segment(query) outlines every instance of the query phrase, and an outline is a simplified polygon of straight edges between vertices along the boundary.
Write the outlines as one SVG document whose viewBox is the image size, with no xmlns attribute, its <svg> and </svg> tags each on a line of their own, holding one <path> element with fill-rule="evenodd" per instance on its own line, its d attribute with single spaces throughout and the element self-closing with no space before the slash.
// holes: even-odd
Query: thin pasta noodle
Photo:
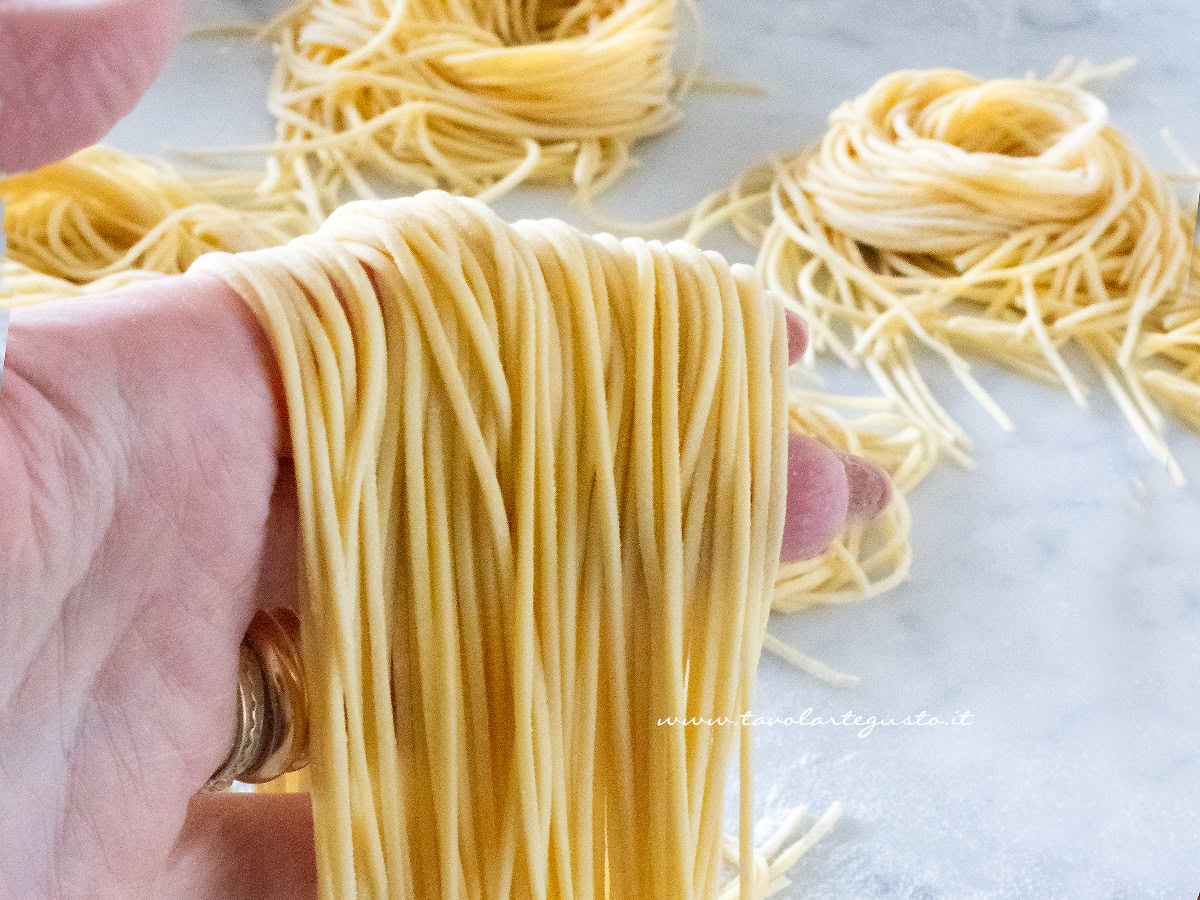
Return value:
<svg viewBox="0 0 1200 900">
<path fill-rule="evenodd" d="M 1200 433 L 1200 247 L 1194 247 L 1186 289 L 1150 314 L 1143 326 L 1135 355 L 1138 362 L 1139 387 L 1168 408 L 1191 429 Z M 1196 216 L 1188 216 L 1186 221 L 1195 222 Z M 1144 401 L 1153 409 L 1152 401 Z"/>
<path fill-rule="evenodd" d="M 678 0 L 582 0 L 545 3 L 411 0 L 364 6 L 345 0 L 301 0 L 265 28 L 278 58 L 267 101 L 277 123 L 274 143 L 215 152 L 267 154 L 270 173 L 263 190 L 293 192 L 320 219 L 347 197 L 376 198 L 374 183 L 449 190 L 490 201 L 526 181 L 573 185 L 581 199 L 589 198 L 619 177 L 630 165 L 632 142 L 671 127 L 678 119 L 677 101 L 692 83 L 692 71 L 679 78 L 672 71 Z"/>
<path fill-rule="evenodd" d="M 262 175 L 245 172 L 180 173 L 164 162 L 137 157 L 114 148 L 95 145 L 58 162 L 0 180 L 8 259 L 22 266 L 25 292 L 40 288 L 27 278 L 33 272 L 81 287 L 102 281 L 105 288 L 140 277 L 133 272 L 176 274 L 184 272 L 198 257 L 215 250 L 236 252 L 278 245 L 312 230 L 319 224 L 287 198 L 258 196 L 254 190 Z M 73 288 L 63 286 L 62 295 L 74 293 Z"/>
<path fill-rule="evenodd" d="M 939 356 L 971 394 L 1004 429 L 1013 424 L 976 376 L 966 357 L 986 358 L 1031 378 L 1063 387 L 1082 406 L 1088 390 L 1071 363 L 1072 349 L 1087 359 L 1143 443 L 1178 483 L 1184 478 L 1164 439 L 1164 422 L 1153 395 L 1181 397 L 1173 373 L 1146 374 L 1146 361 L 1165 343 L 1164 316 L 1183 316 L 1180 299 L 1194 254 L 1189 244 L 1190 226 L 1167 182 L 1148 168 L 1109 122 L 1106 105 L 1082 85 L 1124 71 L 1130 61 L 1100 67 L 1068 60 L 1047 78 L 985 80 L 955 70 L 901 71 L 888 76 L 831 114 L 829 130 L 818 146 L 755 170 L 696 210 L 688 238 L 695 240 L 720 221 L 730 220 L 743 236 L 760 246 L 757 266 L 767 288 L 784 293 L 813 329 L 811 352 L 831 352 L 849 365 L 866 368 L 884 392 L 939 434 L 942 453 L 968 462 L 972 442 L 925 384 L 917 354 Z"/>
<path fill-rule="evenodd" d="M 34 305 L 56 299 L 102 293 L 136 282 L 161 278 L 163 274 L 146 270 L 131 270 L 112 274 L 82 285 L 38 271 L 9 258 L 5 258 L 0 261 L 0 307 L 9 309 Z"/>
<path fill-rule="evenodd" d="M 270 338 L 285 386 L 300 504 L 305 567 L 303 641 L 312 723 L 311 771 L 321 897 L 402 896 L 543 897 L 759 897 L 785 883 L 779 866 L 758 865 L 748 830 L 753 810 L 749 727 L 687 726 L 689 718 L 736 720 L 751 701 L 782 538 L 788 424 L 786 331 L 781 303 L 762 291 L 752 271 L 686 244 L 586 236 L 558 221 L 505 223 L 477 202 L 430 191 L 413 199 L 344 205 L 316 233 L 271 250 L 202 256 L 190 270 L 223 278 L 255 310 Z M 722 876 L 722 802 L 725 771 L 739 755 L 742 830 L 735 888 Z M 792 860 L 832 823 L 836 810 L 781 852 Z"/>
</svg>

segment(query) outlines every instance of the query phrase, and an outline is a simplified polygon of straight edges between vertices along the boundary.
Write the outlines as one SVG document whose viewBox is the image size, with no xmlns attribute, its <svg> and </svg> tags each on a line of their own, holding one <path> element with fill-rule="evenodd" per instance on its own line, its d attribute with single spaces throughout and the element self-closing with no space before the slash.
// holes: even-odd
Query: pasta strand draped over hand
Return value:
<svg viewBox="0 0 1200 900">
<path fill-rule="evenodd" d="M 203 256 L 190 271 L 222 277 L 255 309 L 271 339 L 286 389 L 303 534 L 306 677 L 312 705 L 312 784 L 321 897 L 709 898 L 723 886 L 721 829 L 725 773 L 737 751 L 741 775 L 740 892 L 745 899 L 786 882 L 753 850 L 749 727 L 737 723 L 750 704 L 781 545 L 787 466 L 786 330 L 782 304 L 761 290 L 752 271 L 690 246 L 586 236 L 558 221 L 504 223 L 479 203 L 433 192 L 407 200 L 348 204 L 317 232 L 275 250 Z M 789 861 L 816 839 L 812 831 L 780 854 Z"/>
</svg>

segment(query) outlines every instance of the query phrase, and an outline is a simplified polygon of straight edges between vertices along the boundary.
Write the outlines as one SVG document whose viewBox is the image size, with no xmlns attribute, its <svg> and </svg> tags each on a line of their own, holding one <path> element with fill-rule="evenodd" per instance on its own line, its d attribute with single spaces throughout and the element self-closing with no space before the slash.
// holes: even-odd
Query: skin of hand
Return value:
<svg viewBox="0 0 1200 900">
<path fill-rule="evenodd" d="M 33 169 L 99 141 L 135 104 L 159 72 L 178 33 L 184 0 L 0 0 L 0 173 Z"/>
<path fill-rule="evenodd" d="M 192 796 L 228 752 L 234 706 L 232 687 L 240 637 L 257 603 L 277 604 L 291 592 L 295 528 L 282 456 L 284 430 L 261 333 L 241 301 L 218 285 L 181 278 L 84 302 L 64 301 L 14 315 L 0 395 L 0 820 L 0 883 L 20 898 L 305 897 L 315 893 L 309 814 L 304 798 Z"/>
<path fill-rule="evenodd" d="M 296 511 L 281 393 L 264 333 L 239 298 L 218 281 L 182 276 L 83 300 L 66 300 L 14 313 L 0 399 L 0 830 L 0 881 L 22 898 L 127 900 L 144 896 L 190 900 L 302 899 L 316 896 L 311 810 L 305 795 L 195 794 L 226 755 L 232 736 L 238 646 L 254 609 L 294 602 Z M 812 440 L 790 439 L 786 553 L 817 551 L 850 519 L 873 516 L 888 499 L 886 476 L 864 463 L 840 457 Z M 803 328 L 790 322 L 792 356 L 804 348 Z"/>
</svg>

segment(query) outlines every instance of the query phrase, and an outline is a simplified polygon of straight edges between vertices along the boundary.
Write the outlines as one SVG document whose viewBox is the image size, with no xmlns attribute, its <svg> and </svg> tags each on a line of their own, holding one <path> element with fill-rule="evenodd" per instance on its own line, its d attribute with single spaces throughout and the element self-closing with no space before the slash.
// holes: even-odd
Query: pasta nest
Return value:
<svg viewBox="0 0 1200 900">
<path fill-rule="evenodd" d="M 676 99 L 681 85 L 672 72 L 675 0 L 583 0 L 579 2 L 402 2 L 361 4 L 340 0 L 318 0 L 295 7 L 270 29 L 278 62 L 268 102 L 278 121 L 269 186 L 291 187 L 328 211 L 347 187 L 358 197 L 375 197 L 371 179 L 492 198 L 526 180 L 573 184 L 584 196 L 601 189 L 629 166 L 631 142 L 667 128 L 677 120 Z"/>
<path fill-rule="evenodd" d="M 821 144 L 746 177 L 728 196 L 726 209 L 742 208 L 757 185 L 770 200 L 770 218 L 760 229 L 734 218 L 743 231 L 762 236 L 758 266 L 767 287 L 787 293 L 814 329 L 813 349 L 832 351 L 852 366 L 865 365 L 884 391 L 941 435 L 943 449 L 965 463 L 972 443 L 927 386 L 913 344 L 943 359 L 967 389 L 1005 429 L 1013 424 L 976 378 L 966 356 L 985 357 L 1043 382 L 1060 384 L 1083 406 L 1088 389 L 1070 356 L 1084 357 L 1146 445 L 1179 482 L 1181 474 L 1162 437 L 1163 417 L 1150 396 L 1179 386 L 1147 373 L 1148 358 L 1166 338 L 1147 344 L 1148 335 L 1195 326 L 1185 288 L 1194 253 L 1188 239 L 1191 220 L 1163 177 L 1150 170 L 1110 122 L 1104 101 L 1079 86 L 1080 77 L 984 80 L 963 71 L 896 71 L 833 112 Z"/>
</svg>

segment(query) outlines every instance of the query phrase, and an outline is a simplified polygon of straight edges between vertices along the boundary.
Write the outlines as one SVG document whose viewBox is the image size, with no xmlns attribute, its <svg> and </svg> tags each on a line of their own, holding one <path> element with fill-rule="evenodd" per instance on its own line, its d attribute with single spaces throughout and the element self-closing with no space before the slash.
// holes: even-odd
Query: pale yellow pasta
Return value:
<svg viewBox="0 0 1200 900">
<path fill-rule="evenodd" d="M 134 282 L 162 278 L 163 274 L 146 270 L 131 270 L 114 273 L 83 285 L 37 271 L 12 259 L 4 258 L 0 263 L 0 308 L 12 308 L 33 305 L 54 299 L 95 294 L 121 287 Z"/>
<path fill-rule="evenodd" d="M 264 190 L 294 192 L 315 216 L 323 216 L 348 197 L 375 198 L 376 187 L 435 188 L 492 199 L 527 180 L 572 185 L 584 200 L 616 179 L 630 165 L 632 142 L 670 127 L 678 120 L 677 101 L 691 79 L 672 73 L 677 0 L 588 0 L 529 3 L 516 0 L 387 0 L 301 0 L 264 29 L 278 57 L 267 102 L 277 121 L 275 143 L 230 150 L 267 154 L 271 173 Z"/>
<path fill-rule="evenodd" d="M 1140 376 L 1147 390 L 1192 429 L 1200 433 L 1200 247 L 1194 247 L 1187 289 L 1168 302 L 1155 309 L 1143 324 L 1135 354 Z"/>
<path fill-rule="evenodd" d="M 479 203 L 431 191 L 409 200 L 352 203 L 338 210 L 315 235 L 251 254 L 203 256 L 190 270 L 222 277 L 256 311 L 270 338 L 285 385 L 300 503 L 305 567 L 303 641 L 314 738 L 311 771 L 321 897 L 670 897 L 763 896 L 785 884 L 782 870 L 833 824 L 836 808 L 801 835 L 794 820 L 763 847 L 753 848 L 750 728 L 737 719 L 750 705 L 778 561 L 786 492 L 787 352 L 782 303 L 762 291 L 752 271 L 690 246 L 586 236 L 557 221 L 504 223 Z M 739 871 L 733 887 L 722 874 L 724 773 L 736 754 L 741 775 Z M 697 717 L 730 724 L 682 724 Z"/>
<path fill-rule="evenodd" d="M 922 372 L 930 356 L 941 359 L 976 400 L 1006 429 L 1013 424 L 977 378 L 967 356 L 987 359 L 1042 382 L 1061 385 L 1083 406 L 1088 388 L 1072 358 L 1072 349 L 1089 362 L 1146 447 L 1178 482 L 1183 477 L 1164 439 L 1163 417 L 1152 395 L 1169 396 L 1185 420 L 1196 421 L 1187 389 L 1168 371 L 1147 375 L 1146 360 L 1181 335 L 1165 324 L 1187 320 L 1187 301 L 1181 298 L 1189 267 L 1191 222 L 1164 178 L 1151 171 L 1109 123 L 1105 104 L 1081 85 L 1124 68 L 1067 64 L 1048 77 L 986 81 L 961 71 L 897 71 L 836 110 L 819 146 L 751 172 L 727 192 L 705 201 L 693 216 L 692 238 L 726 218 L 760 247 L 758 268 L 766 286 L 786 293 L 813 329 L 812 351 L 833 353 L 848 365 L 866 368 L 889 398 L 935 431 L 945 454 L 967 463 L 972 442 L 927 384 Z"/>
<path fill-rule="evenodd" d="M 0 199 L 4 207 L 3 228 L 7 238 L 7 261 L 26 267 L 5 272 L 6 278 L 25 279 L 21 285 L 6 284 L 7 289 L 26 294 L 51 286 L 28 281 L 31 272 L 83 286 L 105 279 L 103 288 L 140 277 L 135 272 L 179 274 L 203 254 L 217 250 L 235 252 L 277 245 L 315 229 L 318 223 L 288 198 L 259 196 L 254 190 L 261 176 L 253 173 L 181 173 L 162 161 L 141 158 L 110 147 L 95 146 L 36 170 L 0 179 Z"/>
</svg>

